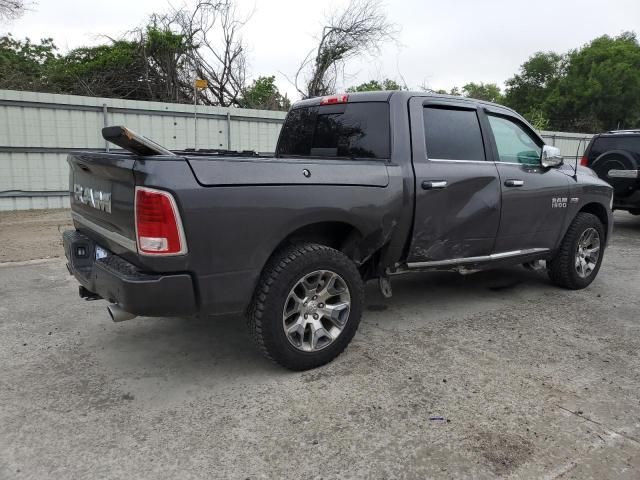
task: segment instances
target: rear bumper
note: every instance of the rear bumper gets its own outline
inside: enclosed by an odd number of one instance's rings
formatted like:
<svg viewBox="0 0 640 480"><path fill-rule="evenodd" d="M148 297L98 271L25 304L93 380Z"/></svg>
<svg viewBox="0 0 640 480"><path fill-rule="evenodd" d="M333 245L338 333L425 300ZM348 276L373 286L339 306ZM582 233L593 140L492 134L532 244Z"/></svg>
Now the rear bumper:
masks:
<svg viewBox="0 0 640 480"><path fill-rule="evenodd" d="M640 187L636 191L625 197L614 196L613 208L616 209L623 210L636 209L640 208Z"/></svg>
<svg viewBox="0 0 640 480"><path fill-rule="evenodd" d="M169 316L194 314L198 310L192 277L185 273L168 275L142 272L135 266L117 255L111 254L104 258L96 260L96 243L85 235L75 230L68 230L63 233L63 243L69 272L89 291L113 303L119 304L122 309L135 315L154 316Z"/></svg>

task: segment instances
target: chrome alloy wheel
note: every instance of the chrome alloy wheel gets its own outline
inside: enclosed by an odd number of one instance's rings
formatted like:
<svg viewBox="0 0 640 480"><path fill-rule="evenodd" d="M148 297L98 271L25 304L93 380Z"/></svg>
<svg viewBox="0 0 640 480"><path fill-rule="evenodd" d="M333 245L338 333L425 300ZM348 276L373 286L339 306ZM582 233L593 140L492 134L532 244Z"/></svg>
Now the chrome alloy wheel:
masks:
<svg viewBox="0 0 640 480"><path fill-rule="evenodd" d="M343 278L335 272L328 270L319 270L308 274L298 280L287 296L283 310L283 327L288 340L297 349L307 352L313 352L321 350L328 346L341 334L348 320L351 306L351 299L349 289Z"/></svg>
<svg viewBox="0 0 640 480"><path fill-rule="evenodd" d="M575 267L578 274L581 278L586 278L590 276L596 267L600 254L600 237L597 230L594 228L587 228L579 238L575 258Z"/></svg>

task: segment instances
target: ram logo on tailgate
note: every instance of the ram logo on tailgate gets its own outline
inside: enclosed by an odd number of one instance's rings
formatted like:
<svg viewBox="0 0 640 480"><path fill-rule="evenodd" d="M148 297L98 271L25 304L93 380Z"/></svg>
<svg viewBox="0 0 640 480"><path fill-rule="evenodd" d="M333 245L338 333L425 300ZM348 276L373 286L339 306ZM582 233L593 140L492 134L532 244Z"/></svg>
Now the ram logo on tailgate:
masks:
<svg viewBox="0 0 640 480"><path fill-rule="evenodd" d="M105 192L89 187L84 187L80 184L74 183L74 198L79 202L105 212L111 213L111 192Z"/></svg>

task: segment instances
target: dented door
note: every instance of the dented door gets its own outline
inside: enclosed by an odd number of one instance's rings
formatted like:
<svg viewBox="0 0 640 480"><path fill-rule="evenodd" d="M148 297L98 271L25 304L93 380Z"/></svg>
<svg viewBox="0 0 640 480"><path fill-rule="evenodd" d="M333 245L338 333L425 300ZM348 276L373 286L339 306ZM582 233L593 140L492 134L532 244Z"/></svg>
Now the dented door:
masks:
<svg viewBox="0 0 640 480"><path fill-rule="evenodd" d="M410 101L410 109L414 168L416 180L415 217L408 262L425 262L491 255L499 226L501 190L497 168L485 148L485 141L475 105L470 102L442 99L428 99L416 97Z"/></svg>

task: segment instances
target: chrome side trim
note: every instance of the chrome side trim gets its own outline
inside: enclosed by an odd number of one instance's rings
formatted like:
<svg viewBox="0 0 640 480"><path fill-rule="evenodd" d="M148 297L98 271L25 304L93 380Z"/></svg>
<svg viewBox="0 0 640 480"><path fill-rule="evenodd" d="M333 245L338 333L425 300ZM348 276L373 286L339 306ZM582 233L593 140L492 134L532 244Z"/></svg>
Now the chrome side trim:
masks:
<svg viewBox="0 0 640 480"><path fill-rule="evenodd" d="M81 215L75 212L71 212L72 219L82 225L88 228L119 245L133 252L137 252L136 242L115 232L109 230L87 219Z"/></svg>
<svg viewBox="0 0 640 480"><path fill-rule="evenodd" d="M540 167L543 165L539 164L527 163L511 162L507 162L497 161L496 160L495 165L508 165L517 166L536 167Z"/></svg>
<svg viewBox="0 0 640 480"><path fill-rule="evenodd" d="M636 178L640 177L640 170L625 170L613 169L608 171L607 176L610 178Z"/></svg>
<svg viewBox="0 0 640 480"><path fill-rule="evenodd" d="M479 164L494 165L494 162L489 160L463 160L443 159L429 158L427 157L426 159L431 162L444 163L472 163Z"/></svg>
<svg viewBox="0 0 640 480"><path fill-rule="evenodd" d="M470 257L434 261L418 262L411 262L407 263L407 267L411 269L447 266L451 266L461 264L478 263L492 261L507 258L521 256L549 251L549 248L532 248L530 249L519 250L506 252L496 253L484 256Z"/></svg>

